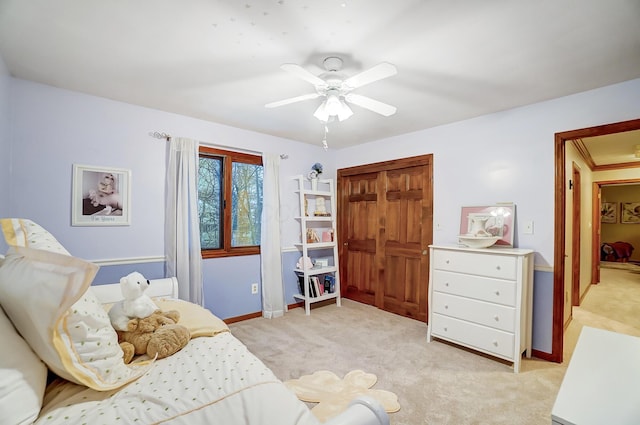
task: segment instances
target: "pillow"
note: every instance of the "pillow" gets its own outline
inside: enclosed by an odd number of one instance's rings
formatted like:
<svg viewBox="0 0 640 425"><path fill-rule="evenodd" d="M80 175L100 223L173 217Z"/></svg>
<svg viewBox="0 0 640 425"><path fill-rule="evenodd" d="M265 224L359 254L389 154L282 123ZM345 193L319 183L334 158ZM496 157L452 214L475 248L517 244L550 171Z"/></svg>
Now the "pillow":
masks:
<svg viewBox="0 0 640 425"><path fill-rule="evenodd" d="M59 243L53 235L37 224L28 219L5 218L0 220L0 223L6 242L10 246L28 247L45 250L62 254L70 255L68 251Z"/></svg>
<svg viewBox="0 0 640 425"><path fill-rule="evenodd" d="M216 316L210 311L196 304L182 300L169 299L163 298L157 298L153 300L162 311L176 310L180 313L180 317L178 323L189 329L191 338L207 336L214 336L219 333L229 331L229 329L225 322Z"/></svg>
<svg viewBox="0 0 640 425"><path fill-rule="evenodd" d="M29 424L33 423L38 416L41 409L47 378L47 368L18 333L1 308L0 309L0 340L6 348L0 357L0 413L0 425Z"/></svg>
<svg viewBox="0 0 640 425"><path fill-rule="evenodd" d="M19 247L10 247L0 271L0 302L17 329L31 347L53 372L69 381L101 391L115 389L142 376L151 365L130 367L124 364L122 351L118 343L117 335L110 322L108 316L89 287L99 266L71 256L42 250Z"/></svg>

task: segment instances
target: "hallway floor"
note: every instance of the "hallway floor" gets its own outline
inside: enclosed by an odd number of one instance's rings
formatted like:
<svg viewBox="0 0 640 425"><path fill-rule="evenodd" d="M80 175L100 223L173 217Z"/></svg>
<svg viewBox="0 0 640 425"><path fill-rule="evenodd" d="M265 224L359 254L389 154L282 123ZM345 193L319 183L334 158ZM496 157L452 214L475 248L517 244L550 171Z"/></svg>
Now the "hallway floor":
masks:
<svg viewBox="0 0 640 425"><path fill-rule="evenodd" d="M601 283L591 286L581 305L573 308L573 318L565 330L564 337L564 360L567 361L571 356L581 330L583 326L589 326L640 337L640 271L602 267L601 272Z"/></svg>

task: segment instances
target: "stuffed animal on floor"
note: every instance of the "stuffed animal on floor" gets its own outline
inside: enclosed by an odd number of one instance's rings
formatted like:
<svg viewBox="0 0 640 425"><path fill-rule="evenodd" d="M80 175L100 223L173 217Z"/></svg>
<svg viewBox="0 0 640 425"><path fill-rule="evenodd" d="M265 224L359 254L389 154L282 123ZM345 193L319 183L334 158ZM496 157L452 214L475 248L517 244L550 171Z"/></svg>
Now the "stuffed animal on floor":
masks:
<svg viewBox="0 0 640 425"><path fill-rule="evenodd" d="M109 318L114 328L118 331L129 331L129 320L138 318L138 319L147 317L159 309L158 307L145 292L149 286L149 281L143 275L138 272L134 272L120 279L120 287L124 299L114 304L109 312Z"/></svg>
<svg viewBox="0 0 640 425"><path fill-rule="evenodd" d="M130 363L134 355L139 355L146 354L151 358L160 359L172 355L186 346L190 339L190 332L188 328L177 323L180 316L179 312L175 310L171 310L164 312L158 310L147 317L143 318L130 319L128 326L130 330L124 331L118 331L118 339L124 354L123 358L125 363Z"/></svg>

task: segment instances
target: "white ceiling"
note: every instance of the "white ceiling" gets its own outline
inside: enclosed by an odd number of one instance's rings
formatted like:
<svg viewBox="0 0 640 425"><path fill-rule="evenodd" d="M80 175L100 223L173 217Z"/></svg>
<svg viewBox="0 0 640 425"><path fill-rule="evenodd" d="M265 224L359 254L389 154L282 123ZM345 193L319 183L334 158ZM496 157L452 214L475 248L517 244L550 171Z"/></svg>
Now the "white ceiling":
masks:
<svg viewBox="0 0 640 425"><path fill-rule="evenodd" d="M351 119L330 125L329 144L335 149L414 131L621 82L640 77L640 0L483 0L180 0L0 0L0 53L13 76L54 86L319 145L324 127L312 116L321 99L310 100L274 109L263 108L266 103L313 92L313 86L278 68L283 63L297 63L316 75L322 73L322 58L333 54L345 59L344 74L352 75L384 61L395 64L399 74L353 91L396 106L398 113L386 118L354 105Z"/></svg>
<svg viewBox="0 0 640 425"><path fill-rule="evenodd" d="M592 160L594 166L599 166L616 165L633 163L640 166L640 157L635 155L637 151L640 155L640 130L622 132L585 138L580 139Z"/></svg>

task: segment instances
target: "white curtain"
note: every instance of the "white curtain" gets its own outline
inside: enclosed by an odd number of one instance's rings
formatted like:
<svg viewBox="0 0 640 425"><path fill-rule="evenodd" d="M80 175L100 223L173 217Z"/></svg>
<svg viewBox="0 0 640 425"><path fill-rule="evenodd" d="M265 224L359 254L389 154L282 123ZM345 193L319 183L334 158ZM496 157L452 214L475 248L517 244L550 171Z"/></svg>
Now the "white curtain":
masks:
<svg viewBox="0 0 640 425"><path fill-rule="evenodd" d="M177 277L179 288L179 298L203 306L203 286L200 241L199 219L197 205L197 188L199 153L199 145L197 141L184 138L172 138L170 141L166 187L165 236L166 274L170 277Z"/></svg>
<svg viewBox="0 0 640 425"><path fill-rule="evenodd" d="M261 271L262 289L263 317L270 318L281 316L285 313L285 306L282 269L280 223L279 175L280 156L264 152L263 157L263 207L261 219Z"/></svg>

